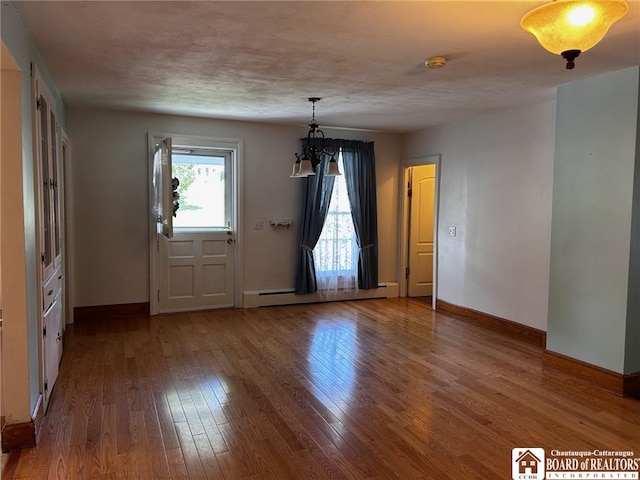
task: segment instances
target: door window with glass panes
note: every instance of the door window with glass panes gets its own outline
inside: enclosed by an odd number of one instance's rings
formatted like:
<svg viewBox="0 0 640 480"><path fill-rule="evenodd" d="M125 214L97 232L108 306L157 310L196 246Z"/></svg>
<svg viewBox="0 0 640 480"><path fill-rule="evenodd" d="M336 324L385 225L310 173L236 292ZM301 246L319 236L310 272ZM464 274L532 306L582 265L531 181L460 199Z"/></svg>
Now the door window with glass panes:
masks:
<svg viewBox="0 0 640 480"><path fill-rule="evenodd" d="M227 183L228 177L227 170L230 160L231 151L208 149L183 148L174 145L172 153L172 176L178 180L179 207L173 220L173 228L178 229L195 229L230 228L230 213Z"/></svg>

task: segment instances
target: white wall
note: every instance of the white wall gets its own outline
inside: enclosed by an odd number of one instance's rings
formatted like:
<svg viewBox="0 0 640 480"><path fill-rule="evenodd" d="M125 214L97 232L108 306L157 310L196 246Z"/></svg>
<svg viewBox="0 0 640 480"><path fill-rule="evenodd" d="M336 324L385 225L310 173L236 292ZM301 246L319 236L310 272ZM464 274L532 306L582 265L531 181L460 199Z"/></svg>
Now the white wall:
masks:
<svg viewBox="0 0 640 480"><path fill-rule="evenodd" d="M79 108L67 108L68 131L73 147L71 188L74 211L72 264L76 266L68 276L74 290L76 306L103 305L149 301L148 280L149 273L147 132L234 138L243 138L244 165L242 198L244 213L242 221L244 234L240 247L243 251L244 281L243 290L289 289L294 287L294 264L301 185L299 180L289 178L295 152L299 151L299 138L306 135L306 126L289 126L189 117ZM375 142L377 172L380 239L380 282L397 281L397 178L401 149L400 135L324 129L328 137L371 140ZM270 218L292 218L294 222L292 229L273 229L267 224ZM265 230L254 230L254 222L259 219L265 220Z"/></svg>
<svg viewBox="0 0 640 480"><path fill-rule="evenodd" d="M634 177L640 173L636 170L638 130L639 67L635 67L562 85L558 90L556 147L554 176L549 311L548 349L620 373L631 373L640 370L635 353L634 370L624 371L627 321L640 322L636 310L631 316L628 311L629 295L637 296L637 283L634 290L629 290L632 222L632 208L640 208L637 204L633 206ZM636 353L639 346L635 343L629 346Z"/></svg>
<svg viewBox="0 0 640 480"><path fill-rule="evenodd" d="M447 302L497 316L546 331L551 214L551 200L555 130L555 101L542 104L475 117L467 120L407 134L403 140L403 163L410 164L412 158L441 154L438 241L438 298ZM448 226L456 226L457 237L448 237Z"/></svg>
<svg viewBox="0 0 640 480"><path fill-rule="evenodd" d="M629 275L629 292L640 292L640 85L639 85L637 113L637 120L635 164L633 208L632 213L631 249ZM640 372L640 329L640 295L633 294L628 296L627 321L625 353L625 374Z"/></svg>

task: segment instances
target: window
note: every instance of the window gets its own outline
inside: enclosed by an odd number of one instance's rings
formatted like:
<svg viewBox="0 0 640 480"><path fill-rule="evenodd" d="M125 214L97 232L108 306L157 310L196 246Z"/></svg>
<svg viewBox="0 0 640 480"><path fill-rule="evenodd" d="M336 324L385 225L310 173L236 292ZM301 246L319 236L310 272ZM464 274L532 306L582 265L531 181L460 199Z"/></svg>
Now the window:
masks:
<svg viewBox="0 0 640 480"><path fill-rule="evenodd" d="M173 220L173 227L178 228L225 228L229 226L228 203L226 183L227 177L227 169L230 159L230 152L201 148L187 148L173 145L172 154L172 175L180 181L177 191L180 196L179 201L180 206Z"/></svg>
<svg viewBox="0 0 640 480"><path fill-rule="evenodd" d="M314 249L314 259L319 290L323 290L327 293L334 293L339 290L357 290L357 279L358 249L344 175L335 177L335 181L327 217L319 240ZM342 155L338 154L339 171L344 172Z"/></svg>

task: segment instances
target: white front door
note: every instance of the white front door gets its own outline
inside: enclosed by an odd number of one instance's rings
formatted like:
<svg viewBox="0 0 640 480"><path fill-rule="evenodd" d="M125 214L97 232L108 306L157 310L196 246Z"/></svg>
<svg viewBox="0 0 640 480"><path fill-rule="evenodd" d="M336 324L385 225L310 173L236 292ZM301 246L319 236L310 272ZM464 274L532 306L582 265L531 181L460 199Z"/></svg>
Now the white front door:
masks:
<svg viewBox="0 0 640 480"><path fill-rule="evenodd" d="M236 229L238 214L236 192L237 165L239 148L228 148L213 139L174 136L166 141L155 140L156 146L169 145L170 155L165 163L169 165L172 191L162 191L160 197L171 194L176 208L168 223L166 217L154 231L151 264L151 283L152 289L151 314L233 307L236 306L236 272L237 236ZM161 208L156 207L152 215L169 210L166 206ZM152 185L167 185L167 182L157 180ZM154 191L154 197L158 202L162 200Z"/></svg>
<svg viewBox="0 0 640 480"><path fill-rule="evenodd" d="M234 278L235 240L232 231L181 231L177 228L172 239L159 235L159 290L158 295L159 313L230 307L234 307Z"/></svg>
<svg viewBox="0 0 640 480"><path fill-rule="evenodd" d="M435 176L435 165L425 165L412 168L411 179L410 227L408 295L412 297L432 295L433 289L434 228Z"/></svg>

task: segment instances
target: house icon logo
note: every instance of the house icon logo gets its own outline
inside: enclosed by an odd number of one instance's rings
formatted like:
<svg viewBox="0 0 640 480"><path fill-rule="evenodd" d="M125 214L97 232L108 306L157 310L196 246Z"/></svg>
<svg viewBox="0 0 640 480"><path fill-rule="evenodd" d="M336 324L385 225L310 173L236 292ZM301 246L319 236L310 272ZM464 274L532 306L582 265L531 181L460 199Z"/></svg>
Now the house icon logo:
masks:
<svg viewBox="0 0 640 480"><path fill-rule="evenodd" d="M512 480L544 480L545 476L545 451L541 448L514 448L512 451Z"/></svg>

